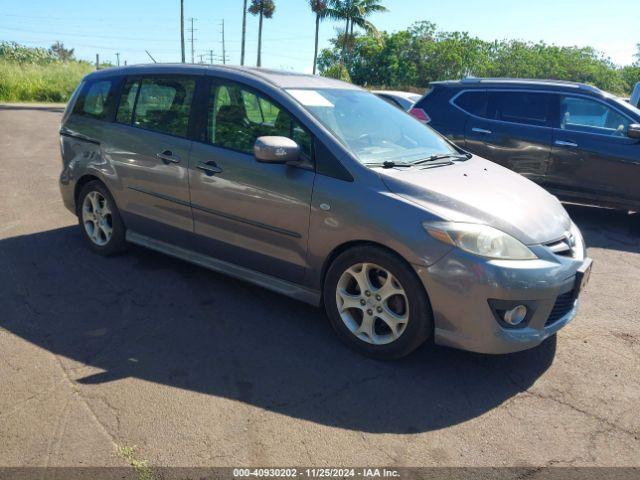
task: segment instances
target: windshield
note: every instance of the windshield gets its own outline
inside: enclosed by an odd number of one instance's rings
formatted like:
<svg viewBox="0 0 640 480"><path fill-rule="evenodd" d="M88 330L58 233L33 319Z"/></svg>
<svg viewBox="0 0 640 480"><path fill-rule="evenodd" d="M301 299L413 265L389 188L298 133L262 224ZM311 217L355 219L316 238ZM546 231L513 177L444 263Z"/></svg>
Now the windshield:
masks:
<svg viewBox="0 0 640 480"><path fill-rule="evenodd" d="M451 145L431 129L409 115L374 95L368 92L357 90L317 89L295 90L289 89L288 93L295 98L364 164L380 164L384 162L407 163L423 160L434 155L457 155L458 153Z"/></svg>
<svg viewBox="0 0 640 480"><path fill-rule="evenodd" d="M624 100L622 100L616 97L613 97L613 101L617 104L625 109L630 110L635 114L639 121L640 121L640 108L639 108Z"/></svg>

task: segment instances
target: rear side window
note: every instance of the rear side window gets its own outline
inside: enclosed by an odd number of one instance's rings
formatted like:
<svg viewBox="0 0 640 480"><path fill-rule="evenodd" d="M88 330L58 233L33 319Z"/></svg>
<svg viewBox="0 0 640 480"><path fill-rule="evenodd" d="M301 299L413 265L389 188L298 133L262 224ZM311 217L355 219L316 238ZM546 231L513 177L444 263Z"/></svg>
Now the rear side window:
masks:
<svg viewBox="0 0 640 480"><path fill-rule="evenodd" d="M520 92L490 92L489 96L488 117L512 123L542 126L550 126L550 110L552 95L544 93Z"/></svg>
<svg viewBox="0 0 640 480"><path fill-rule="evenodd" d="M73 114L83 116L94 118L100 120L108 120L110 111L113 101L114 79L108 80L100 80L87 83L83 89L74 107Z"/></svg>
<svg viewBox="0 0 640 480"><path fill-rule="evenodd" d="M463 93L455 98L454 103L461 109L470 114L481 117L486 117L487 111L487 93L484 91L469 91Z"/></svg>

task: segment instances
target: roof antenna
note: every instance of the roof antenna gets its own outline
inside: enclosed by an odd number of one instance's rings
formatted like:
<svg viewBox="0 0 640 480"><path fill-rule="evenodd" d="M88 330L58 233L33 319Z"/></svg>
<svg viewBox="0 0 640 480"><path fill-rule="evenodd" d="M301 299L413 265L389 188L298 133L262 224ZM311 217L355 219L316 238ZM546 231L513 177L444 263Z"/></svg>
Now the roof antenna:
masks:
<svg viewBox="0 0 640 480"><path fill-rule="evenodd" d="M150 51L146 50L145 51L147 54L151 59L154 63L157 63L155 59L153 57L149 52Z"/></svg>

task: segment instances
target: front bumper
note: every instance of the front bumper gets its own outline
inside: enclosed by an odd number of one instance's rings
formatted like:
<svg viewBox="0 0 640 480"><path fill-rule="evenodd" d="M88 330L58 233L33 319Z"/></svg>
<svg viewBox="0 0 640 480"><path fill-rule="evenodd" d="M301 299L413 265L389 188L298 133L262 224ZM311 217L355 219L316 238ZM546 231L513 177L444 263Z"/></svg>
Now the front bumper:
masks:
<svg viewBox="0 0 640 480"><path fill-rule="evenodd" d="M570 322L576 316L578 300L571 298L569 306L562 311L562 315L550 317L559 296L570 296L576 285L576 273L586 259L560 258L554 255L544 255L538 260L524 261L487 260L453 248L445 257L429 267L413 265L429 295L434 316L434 343L481 353L500 354L525 350L536 346ZM510 327L500 323L490 305L490 301L524 303L532 312L524 326Z"/></svg>

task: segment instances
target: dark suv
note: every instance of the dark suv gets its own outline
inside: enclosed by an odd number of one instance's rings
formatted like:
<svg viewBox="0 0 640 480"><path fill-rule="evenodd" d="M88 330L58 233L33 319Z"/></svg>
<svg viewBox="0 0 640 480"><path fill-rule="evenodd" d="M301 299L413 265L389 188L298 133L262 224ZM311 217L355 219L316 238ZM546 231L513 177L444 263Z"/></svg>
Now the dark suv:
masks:
<svg viewBox="0 0 640 480"><path fill-rule="evenodd" d="M460 81L433 82L428 92L413 108L420 109L432 127L471 152L509 168L540 184L565 201L632 210L640 210L640 110L617 98L594 87L582 84L558 81L491 79L467 79Z"/></svg>

